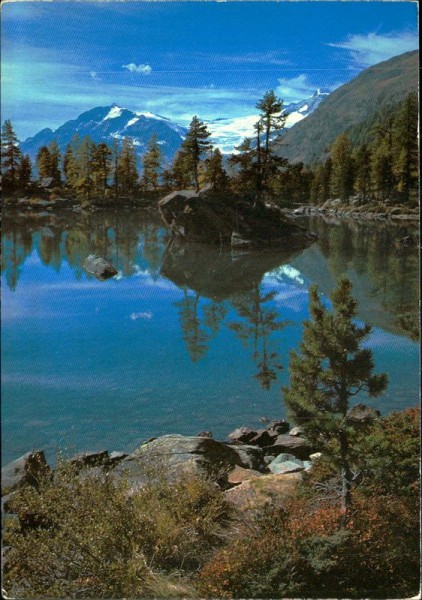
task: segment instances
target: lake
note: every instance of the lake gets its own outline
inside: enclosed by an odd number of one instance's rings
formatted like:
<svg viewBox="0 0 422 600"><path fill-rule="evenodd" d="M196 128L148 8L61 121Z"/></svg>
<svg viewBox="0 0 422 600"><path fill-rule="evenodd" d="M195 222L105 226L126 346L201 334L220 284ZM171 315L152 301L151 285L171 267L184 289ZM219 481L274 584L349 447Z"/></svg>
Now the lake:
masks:
<svg viewBox="0 0 422 600"><path fill-rule="evenodd" d="M238 425L259 426L261 417L286 417L280 386L288 384L289 352L300 344L302 321L308 317L308 287L315 282L326 297L340 274L347 273L353 284L353 294L359 302L359 318L374 325L367 345L373 350L377 372L388 372L390 382L386 394L370 402L384 414L419 403L419 344L415 340L414 327L418 320L419 262L416 242L408 247L399 242L407 235L418 236L418 227L377 222L330 221L319 216L302 221L318 235L318 241L304 251L280 252L272 249L248 254L201 245L184 246L171 241L159 218L145 211L80 213L65 211L33 214L5 214L3 221L2 287L2 455L3 465L31 449L44 449L51 462L59 449L66 452L101 449L130 451L146 439L169 433L194 434L207 429L221 440ZM101 282L85 272L82 264L90 252L108 258L119 272L115 278ZM363 395L355 401L367 401Z"/></svg>

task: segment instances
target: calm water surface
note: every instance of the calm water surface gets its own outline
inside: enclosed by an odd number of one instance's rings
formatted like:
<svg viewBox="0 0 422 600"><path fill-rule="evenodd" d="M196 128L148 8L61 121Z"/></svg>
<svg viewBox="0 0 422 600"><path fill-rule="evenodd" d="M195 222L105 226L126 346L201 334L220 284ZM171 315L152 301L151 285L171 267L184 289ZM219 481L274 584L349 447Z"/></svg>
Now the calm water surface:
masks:
<svg viewBox="0 0 422 600"><path fill-rule="evenodd" d="M70 212L32 216L6 215L3 224L2 289L2 459L4 464L33 448L43 448L51 461L59 449L70 452L105 448L130 451L144 439L168 433L194 434L211 429L217 438L224 438L236 425L258 426L261 415L272 418L286 416L280 387L288 382L289 351L299 346L303 321L308 315L308 287L315 282L326 296L341 273L346 272L354 283L354 294L359 302L359 318L373 324L373 332L368 342L374 353L377 371L387 371L391 380L387 393L371 403L385 413L417 404L419 385L419 350L411 330L418 317L418 255L416 247L405 248L397 241L410 233L415 237L418 230L395 225L328 222L318 217L305 222L319 237L314 245L301 252L264 251L247 255L198 245L186 247L170 242L158 219L144 213L96 213L86 216ZM99 282L82 269L87 254L95 252L109 259L120 272L114 279Z"/></svg>

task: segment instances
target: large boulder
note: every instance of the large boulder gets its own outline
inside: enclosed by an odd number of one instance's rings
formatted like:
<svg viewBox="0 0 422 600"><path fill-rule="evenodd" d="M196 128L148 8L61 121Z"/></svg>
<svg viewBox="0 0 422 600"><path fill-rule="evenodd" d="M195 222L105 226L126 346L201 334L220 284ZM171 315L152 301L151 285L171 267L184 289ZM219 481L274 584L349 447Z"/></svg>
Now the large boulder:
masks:
<svg viewBox="0 0 422 600"><path fill-rule="evenodd" d="M260 471L265 467L264 454L263 450L260 447L247 444L234 444L229 446L236 454L240 462L240 466L246 468Z"/></svg>
<svg viewBox="0 0 422 600"><path fill-rule="evenodd" d="M268 464L268 468L272 473L277 474L289 473L296 472L304 470L310 466L310 461L303 461L292 455L287 453L282 453L273 460Z"/></svg>
<svg viewBox="0 0 422 600"><path fill-rule="evenodd" d="M224 492L224 497L242 511L256 510L266 505L272 505L278 507L283 507L285 501L294 495L298 483L302 478L302 472L296 472L294 473L261 475L244 481L238 485Z"/></svg>
<svg viewBox="0 0 422 600"><path fill-rule="evenodd" d="M260 247L272 245L287 248L301 248L315 241L315 236L289 219L278 207L261 201L249 202L230 196L220 197L209 191L197 194L191 191L183 190L173 192L162 199L159 203L159 210L164 222L174 235L181 237L190 242L202 242L240 246Z"/></svg>
<svg viewBox="0 0 422 600"><path fill-rule="evenodd" d="M243 466L240 457L232 448L225 444L206 437L174 435L166 435L144 444L139 447L131 454L121 461L115 469L116 473L124 474L127 478L132 489L143 486L150 476L164 476L171 479L183 473L190 473L202 476L214 476L218 479L226 479L227 475L236 465Z"/></svg>
<svg viewBox="0 0 422 600"><path fill-rule="evenodd" d="M308 460L310 454L314 450L306 439L300 436L293 436L286 434L278 435L273 444L264 448L265 453L277 456L282 453L289 453L302 460Z"/></svg>
<svg viewBox="0 0 422 600"><path fill-rule="evenodd" d="M7 494L25 485L31 485L38 488L39 478L50 472L50 468L47 462L43 451L29 452L3 467L1 475L2 483L2 495Z"/></svg>

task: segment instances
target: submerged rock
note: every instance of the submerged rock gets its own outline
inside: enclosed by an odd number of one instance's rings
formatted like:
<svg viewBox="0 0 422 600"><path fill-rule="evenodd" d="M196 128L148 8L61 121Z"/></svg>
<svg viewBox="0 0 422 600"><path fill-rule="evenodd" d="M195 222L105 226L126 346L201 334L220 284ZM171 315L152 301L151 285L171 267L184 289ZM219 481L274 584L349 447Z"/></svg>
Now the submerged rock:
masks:
<svg viewBox="0 0 422 600"><path fill-rule="evenodd" d="M91 254L86 259L84 263L84 269L89 273L94 275L97 279L101 280L105 280L117 275L117 271L110 262L103 258L97 255Z"/></svg>
<svg viewBox="0 0 422 600"><path fill-rule="evenodd" d="M220 197L209 191L196 193L190 190L183 190L173 192L164 197L158 204L160 213L166 225L174 235L180 237L189 242L202 242L239 247L256 247L275 246L281 248L302 248L310 244L315 240L316 236L294 222L285 215L281 209L274 205L259 201L253 203L230 196Z"/></svg>

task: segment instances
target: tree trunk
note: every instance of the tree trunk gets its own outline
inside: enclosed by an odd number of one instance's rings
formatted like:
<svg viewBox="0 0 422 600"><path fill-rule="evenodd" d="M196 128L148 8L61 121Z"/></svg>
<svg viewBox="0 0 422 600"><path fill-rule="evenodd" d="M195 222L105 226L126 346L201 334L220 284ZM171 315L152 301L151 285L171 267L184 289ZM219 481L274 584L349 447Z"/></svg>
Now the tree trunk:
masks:
<svg viewBox="0 0 422 600"><path fill-rule="evenodd" d="M348 455L348 443L345 431L340 428L339 433L340 450L342 473L342 508L343 514L341 523L343 528L347 523L350 516L350 511L352 503L352 495L351 491L352 479L352 473L349 462Z"/></svg>

